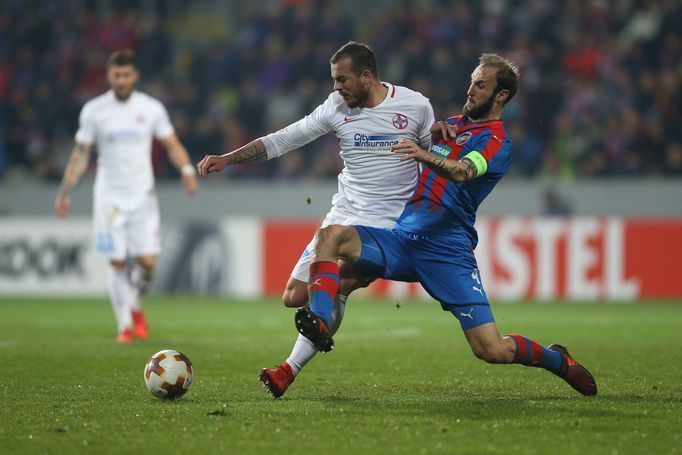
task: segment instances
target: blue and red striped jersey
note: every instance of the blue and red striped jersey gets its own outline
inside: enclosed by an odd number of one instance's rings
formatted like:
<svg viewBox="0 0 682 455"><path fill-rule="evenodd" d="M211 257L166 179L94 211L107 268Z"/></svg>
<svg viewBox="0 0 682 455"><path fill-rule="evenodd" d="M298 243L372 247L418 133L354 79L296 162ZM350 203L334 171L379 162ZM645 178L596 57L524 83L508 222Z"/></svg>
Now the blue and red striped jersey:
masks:
<svg viewBox="0 0 682 455"><path fill-rule="evenodd" d="M511 141L500 119L478 122L474 122L462 115L448 118L448 123L459 126L455 139L446 140L441 139L432 147L431 152L448 159L459 160L472 151L480 152L487 161L488 168L485 173L472 180L461 183L455 183L437 174L425 166L419 178L414 192L397 222L396 229L408 232L424 234L466 234L474 247L477 242L477 236L474 226L477 208L507 171L511 162Z"/></svg>

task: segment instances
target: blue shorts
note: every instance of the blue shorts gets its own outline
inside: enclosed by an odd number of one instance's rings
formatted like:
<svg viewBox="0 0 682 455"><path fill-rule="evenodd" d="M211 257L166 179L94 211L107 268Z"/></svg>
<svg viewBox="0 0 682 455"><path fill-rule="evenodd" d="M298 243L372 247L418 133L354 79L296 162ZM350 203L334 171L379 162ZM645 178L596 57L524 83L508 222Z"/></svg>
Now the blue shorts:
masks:
<svg viewBox="0 0 682 455"><path fill-rule="evenodd" d="M451 311L460 322L464 330L494 321L469 240L463 236L430 236L410 233L394 229L353 226L360 236L362 244L361 254L354 266L357 271L365 275L383 278L395 281L419 282L429 294L440 303L444 310Z"/></svg>

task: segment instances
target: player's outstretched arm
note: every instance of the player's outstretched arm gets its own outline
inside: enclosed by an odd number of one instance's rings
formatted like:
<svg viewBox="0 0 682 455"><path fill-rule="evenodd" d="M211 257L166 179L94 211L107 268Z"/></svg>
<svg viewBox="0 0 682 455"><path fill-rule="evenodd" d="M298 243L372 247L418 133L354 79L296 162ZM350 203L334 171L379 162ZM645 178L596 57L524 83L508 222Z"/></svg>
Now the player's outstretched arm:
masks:
<svg viewBox="0 0 682 455"><path fill-rule="evenodd" d="M54 209L56 214L59 218L63 218L67 215L70 204L70 195L71 191L77 184L87 169L92 148L92 145L78 142L75 146L70 157L64 172L63 178L54 203Z"/></svg>
<svg viewBox="0 0 682 455"><path fill-rule="evenodd" d="M415 143L411 141L403 139L391 149L396 153L402 154L399 160L404 160L413 159L424 164L432 170L438 175L458 184L478 177L478 169L472 160L466 157L459 160L451 160L443 157L437 156L422 149Z"/></svg>
<svg viewBox="0 0 682 455"><path fill-rule="evenodd" d="M191 162L188 152L175 133L174 133L169 136L161 140L168 154L170 162L179 170L181 177L181 181L187 193L188 194L192 194L197 190L196 172Z"/></svg>
<svg viewBox="0 0 682 455"><path fill-rule="evenodd" d="M197 165L197 169L201 177L206 178L209 173L218 172L229 165L242 164L255 164L265 162L268 158L266 147L261 139L257 139L240 148L224 155L206 155Z"/></svg>

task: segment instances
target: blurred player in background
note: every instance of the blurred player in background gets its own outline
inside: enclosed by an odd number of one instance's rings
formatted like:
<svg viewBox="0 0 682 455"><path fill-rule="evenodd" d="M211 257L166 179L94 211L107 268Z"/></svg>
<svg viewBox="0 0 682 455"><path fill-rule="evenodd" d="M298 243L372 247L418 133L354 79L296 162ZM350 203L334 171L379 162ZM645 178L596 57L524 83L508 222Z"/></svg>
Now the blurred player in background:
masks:
<svg viewBox="0 0 682 455"><path fill-rule="evenodd" d="M448 127L455 133L453 138L438 140L430 151L409 140L403 140L392 149L406 162L421 162L424 168L415 190L393 229L359 225L351 226L331 225L319 230L309 279L310 309L300 308L295 318L297 329L314 343L319 350L327 350L334 345L330 328L332 303L337 293L339 278L338 259L353 262L356 271L367 275L400 281L420 282L430 295L458 319L474 354L489 363L514 363L543 368L561 377L582 395L596 395L597 387L593 376L570 356L564 346L554 344L546 348L531 339L515 334L502 337L494 320L474 256L477 234L474 225L477 208L507 171L511 161L511 144L500 117L504 105L510 101L517 91L519 73L515 64L494 54L482 54L478 68L473 71L463 114L448 119Z"/></svg>
<svg viewBox="0 0 682 455"><path fill-rule="evenodd" d="M159 101L133 89L139 77L134 51L122 50L112 53L107 62L107 81L112 89L86 103L81 111L75 146L66 168L55 202L55 211L58 217L65 218L70 205L70 193L87 169L93 145L97 146L98 157L94 191L93 213L95 249L109 259L108 292L118 324L118 342L131 343L134 335L143 339L148 337L147 322L141 307L141 298L150 286L157 256L160 251L160 219L157 196L155 192L151 155L152 139L156 138L163 144L173 165L180 171L182 183L188 194L194 193L197 187L196 172L184 147L176 135L166 110Z"/></svg>
<svg viewBox="0 0 682 455"><path fill-rule="evenodd" d="M332 207L322 224L365 224L378 227L392 227L407 202L417 180L418 166L414 160L402 161L390 149L402 139L408 139L428 149L431 143L431 128L434 122L433 110L428 100L422 95L407 88L380 81L375 54L366 44L350 42L340 48L330 59L334 90L322 104L306 117L276 132L260 138L232 152L219 156L205 156L198 165L199 173L204 177L229 165L263 162L298 148L331 131L338 137L344 168L338 177L338 192L333 196ZM305 336L299 336L288 359L274 370L263 368L260 378L275 399L283 394L299 372L318 350ZM311 257L315 243L314 238L306 248L292 272L283 295L283 303L288 307L300 307L308 303L308 282ZM339 294L334 301L330 329L334 334L341 323L348 294L359 287L366 286L369 280L353 276L352 271L344 269Z"/></svg>

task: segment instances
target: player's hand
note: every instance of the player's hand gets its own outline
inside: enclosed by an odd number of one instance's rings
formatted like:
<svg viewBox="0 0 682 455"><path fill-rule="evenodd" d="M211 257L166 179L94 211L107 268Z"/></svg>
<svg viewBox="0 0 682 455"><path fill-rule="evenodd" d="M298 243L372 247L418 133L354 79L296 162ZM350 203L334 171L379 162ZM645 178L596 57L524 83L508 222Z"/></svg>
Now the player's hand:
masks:
<svg viewBox="0 0 682 455"><path fill-rule="evenodd" d="M432 126L430 130L432 137L432 141L434 144L437 140L444 139L446 140L455 139L458 127L443 121L436 121Z"/></svg>
<svg viewBox="0 0 682 455"><path fill-rule="evenodd" d="M57 198L55 201L54 208L55 214L60 218L65 218L68 212L70 205L70 196L62 196Z"/></svg>
<svg viewBox="0 0 682 455"><path fill-rule="evenodd" d="M406 139L402 139L398 144L392 147L392 151L396 153L401 154L400 161L404 161L409 159L413 159L417 161L422 162L427 160L430 154L426 151L419 147L419 145L412 141Z"/></svg>
<svg viewBox="0 0 682 455"><path fill-rule="evenodd" d="M218 172L222 170L227 165L227 160L225 156L207 155L197 164L197 170L199 174L205 179L209 173Z"/></svg>
<svg viewBox="0 0 682 455"><path fill-rule="evenodd" d="M181 182L184 187L187 194L190 195L196 191L197 187L197 180L195 174L186 174L181 176Z"/></svg>

